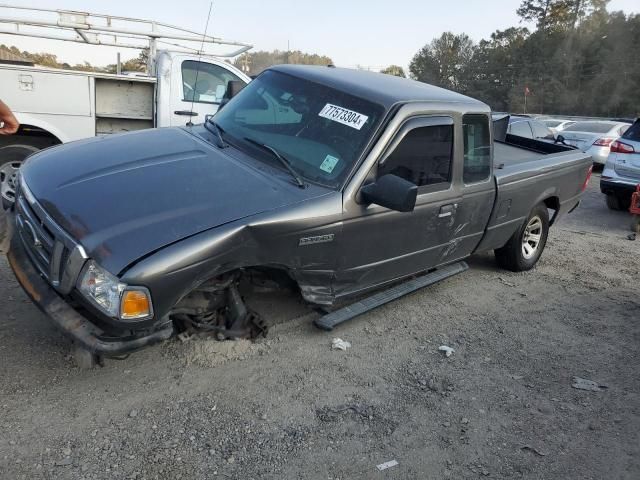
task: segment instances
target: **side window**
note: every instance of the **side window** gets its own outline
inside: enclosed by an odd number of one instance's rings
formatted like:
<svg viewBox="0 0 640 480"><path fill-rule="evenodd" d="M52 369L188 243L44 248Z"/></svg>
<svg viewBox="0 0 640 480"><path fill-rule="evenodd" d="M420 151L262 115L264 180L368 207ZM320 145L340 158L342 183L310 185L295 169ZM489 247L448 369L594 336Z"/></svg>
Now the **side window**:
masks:
<svg viewBox="0 0 640 480"><path fill-rule="evenodd" d="M511 123L509 127L509 132L510 134L526 138L533 138L532 132L528 121L516 121L518 122Z"/></svg>
<svg viewBox="0 0 640 480"><path fill-rule="evenodd" d="M488 179L491 172L491 146L489 130L489 121L487 116L478 114L463 115L464 155L463 180L465 184L480 182Z"/></svg>
<svg viewBox="0 0 640 480"><path fill-rule="evenodd" d="M210 63L187 60L182 62L181 68L182 74L183 100L191 102L192 101L199 103L220 103L226 91L228 82L242 80L225 68Z"/></svg>
<svg viewBox="0 0 640 480"><path fill-rule="evenodd" d="M387 174L393 174L411 182L418 186L449 183L451 178L452 155L453 145L453 125L439 125L419 127L408 132L385 161L378 169L378 177Z"/></svg>
<svg viewBox="0 0 640 480"><path fill-rule="evenodd" d="M533 128L534 138L539 139L546 139L553 140L554 138L553 133L544 125L538 122L531 122L531 127Z"/></svg>

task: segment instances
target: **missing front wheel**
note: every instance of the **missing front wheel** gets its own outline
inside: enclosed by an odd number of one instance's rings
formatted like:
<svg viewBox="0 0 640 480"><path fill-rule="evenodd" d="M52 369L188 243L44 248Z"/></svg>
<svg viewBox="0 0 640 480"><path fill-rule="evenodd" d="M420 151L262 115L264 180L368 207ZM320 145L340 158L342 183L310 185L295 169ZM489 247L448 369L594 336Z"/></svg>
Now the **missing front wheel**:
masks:
<svg viewBox="0 0 640 480"><path fill-rule="evenodd" d="M213 336L219 340L246 338L251 339L266 336L268 328L265 322L257 312L248 309L238 289L241 272L233 272L210 280L201 285L188 295L172 310L171 316L182 336L201 335Z"/></svg>

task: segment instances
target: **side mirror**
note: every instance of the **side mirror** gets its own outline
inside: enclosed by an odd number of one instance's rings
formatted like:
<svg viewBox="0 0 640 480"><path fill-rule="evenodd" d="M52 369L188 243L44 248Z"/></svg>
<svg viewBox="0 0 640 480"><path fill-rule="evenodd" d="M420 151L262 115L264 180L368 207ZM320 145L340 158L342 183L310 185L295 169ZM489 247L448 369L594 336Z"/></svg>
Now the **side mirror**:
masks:
<svg viewBox="0 0 640 480"><path fill-rule="evenodd" d="M385 174L375 182L365 185L361 189L362 198L367 202L382 206L400 212L412 212L415 207L418 187L414 184L402 178L392 174Z"/></svg>
<svg viewBox="0 0 640 480"><path fill-rule="evenodd" d="M560 143L564 144L565 143L565 139L563 135L557 135L557 137L555 139L556 143Z"/></svg>

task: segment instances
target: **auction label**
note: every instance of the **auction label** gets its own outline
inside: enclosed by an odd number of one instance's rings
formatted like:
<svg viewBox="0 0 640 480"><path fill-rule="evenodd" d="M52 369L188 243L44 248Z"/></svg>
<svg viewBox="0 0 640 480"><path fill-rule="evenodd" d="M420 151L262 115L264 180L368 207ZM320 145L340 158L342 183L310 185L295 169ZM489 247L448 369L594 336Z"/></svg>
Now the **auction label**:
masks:
<svg viewBox="0 0 640 480"><path fill-rule="evenodd" d="M319 116L332 120L358 130L363 126L368 119L368 116L331 104L326 104L324 108L320 111Z"/></svg>
<svg viewBox="0 0 640 480"><path fill-rule="evenodd" d="M330 155L326 155L326 156L319 168L327 173L332 173L332 172L339 161L339 159Z"/></svg>

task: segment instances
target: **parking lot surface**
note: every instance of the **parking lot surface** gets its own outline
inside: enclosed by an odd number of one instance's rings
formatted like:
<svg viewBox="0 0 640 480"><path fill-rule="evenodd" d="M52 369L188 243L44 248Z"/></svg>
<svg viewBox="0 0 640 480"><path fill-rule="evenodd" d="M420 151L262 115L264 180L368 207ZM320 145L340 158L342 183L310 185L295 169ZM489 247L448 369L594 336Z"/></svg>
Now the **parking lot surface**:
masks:
<svg viewBox="0 0 640 480"><path fill-rule="evenodd" d="M170 341L90 371L75 368L69 342L52 327L17 285L3 257L0 261L0 479L179 479L255 478L354 479L485 478L640 479L640 294L640 240L629 241L629 214L607 210L595 175L580 207L552 229L541 261L532 272L514 273L498 270L491 254L471 257L469 271L368 313L330 333L317 331L310 323L318 314L287 293L257 289L249 300L274 324L267 338L256 342ZM604 387L596 391L573 389L574 376L593 381ZM345 351L330 349L334 336L349 341L353 346ZM437 350L443 344L456 350L449 358ZM398 464L381 471L376 466L394 460Z"/></svg>

